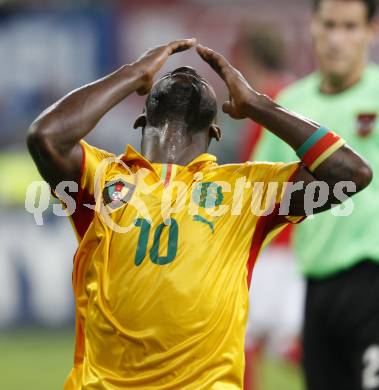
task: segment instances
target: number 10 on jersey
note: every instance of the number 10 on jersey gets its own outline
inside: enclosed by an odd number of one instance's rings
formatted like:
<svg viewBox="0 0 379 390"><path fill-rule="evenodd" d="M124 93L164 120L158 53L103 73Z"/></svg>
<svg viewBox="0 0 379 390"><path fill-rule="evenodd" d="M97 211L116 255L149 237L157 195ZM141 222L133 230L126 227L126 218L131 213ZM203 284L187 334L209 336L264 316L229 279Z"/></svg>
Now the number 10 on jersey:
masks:
<svg viewBox="0 0 379 390"><path fill-rule="evenodd" d="M152 263L159 265L165 265L173 262L177 255L178 241L178 224L175 219L171 219L170 225L161 224L155 229L153 244L149 251L150 259ZM147 253L149 238L151 231L151 225L148 220L139 218L135 222L135 226L141 228L140 232L135 259L135 265L140 266L145 258ZM166 256L159 256L159 250L161 242L161 238L163 231L167 228L169 229L168 238L168 247Z"/></svg>

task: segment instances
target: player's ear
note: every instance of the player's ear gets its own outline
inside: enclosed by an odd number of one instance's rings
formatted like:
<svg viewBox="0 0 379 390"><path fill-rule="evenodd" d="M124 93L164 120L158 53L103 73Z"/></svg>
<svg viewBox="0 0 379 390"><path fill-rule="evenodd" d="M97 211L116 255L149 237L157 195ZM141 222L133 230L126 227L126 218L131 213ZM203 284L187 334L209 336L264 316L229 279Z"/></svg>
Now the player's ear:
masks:
<svg viewBox="0 0 379 390"><path fill-rule="evenodd" d="M134 124L134 129L142 128L146 127L147 121L146 114L144 113L142 113L136 120Z"/></svg>
<svg viewBox="0 0 379 390"><path fill-rule="evenodd" d="M218 141L220 141L222 136L220 127L215 124L212 124L209 129L209 131L210 139L214 138Z"/></svg>

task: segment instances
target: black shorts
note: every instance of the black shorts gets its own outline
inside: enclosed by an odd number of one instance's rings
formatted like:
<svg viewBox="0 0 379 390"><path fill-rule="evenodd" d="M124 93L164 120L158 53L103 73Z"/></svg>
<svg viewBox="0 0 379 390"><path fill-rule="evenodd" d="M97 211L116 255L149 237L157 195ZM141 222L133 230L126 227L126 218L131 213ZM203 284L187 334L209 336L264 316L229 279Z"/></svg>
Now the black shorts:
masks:
<svg viewBox="0 0 379 390"><path fill-rule="evenodd" d="M379 390L379 264L369 261L363 261L353 268L329 278L321 280L309 279L307 285L304 332L304 365L307 390Z"/></svg>

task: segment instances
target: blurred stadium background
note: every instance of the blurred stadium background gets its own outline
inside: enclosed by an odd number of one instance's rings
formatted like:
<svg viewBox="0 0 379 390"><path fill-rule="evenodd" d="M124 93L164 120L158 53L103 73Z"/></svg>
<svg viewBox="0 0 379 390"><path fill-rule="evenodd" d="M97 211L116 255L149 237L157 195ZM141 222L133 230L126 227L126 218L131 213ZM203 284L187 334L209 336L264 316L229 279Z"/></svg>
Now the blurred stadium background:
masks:
<svg viewBox="0 0 379 390"><path fill-rule="evenodd" d="M31 182L40 179L26 150L25 135L28 126L40 111L71 90L106 74L121 65L137 58L146 48L181 37L195 36L201 42L221 52L254 78L254 69L249 68L251 59L245 38L252 29L276 29L285 43L286 72L291 79L303 76L314 68L308 26L310 15L310 1L298 0L166 0L122 0L118 1L84 0L52 0L8 1L0 0L0 290L0 390L49 390L60 389L71 366L73 351L73 302L71 290L71 265L76 243L67 220L52 215L52 206L44 214L44 226L37 226L32 215L25 211L25 190ZM121 104L104 119L90 137L91 143L117 153L122 152L121 146L128 142L139 147L139 133L132 130L133 120L142 107L143 98L133 97ZM263 390L296 390L302 388L300 370L296 367L269 358L262 366ZM220 114L220 122L224 132L224 140L212 149L222 163L240 160L246 124L233 122ZM167 67L173 67L185 63L196 67L214 84L220 100L225 97L226 91L219 79L199 60L190 54L172 57Z"/></svg>

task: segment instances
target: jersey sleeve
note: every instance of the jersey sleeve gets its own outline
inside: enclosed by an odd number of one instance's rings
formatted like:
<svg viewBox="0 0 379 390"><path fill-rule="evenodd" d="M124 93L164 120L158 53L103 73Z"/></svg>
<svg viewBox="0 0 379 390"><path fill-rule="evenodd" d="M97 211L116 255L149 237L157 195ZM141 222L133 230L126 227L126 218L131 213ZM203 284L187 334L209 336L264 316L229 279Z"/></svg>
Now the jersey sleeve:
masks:
<svg viewBox="0 0 379 390"><path fill-rule="evenodd" d="M90 145L82 139L80 142L82 149L82 155L81 176L79 180L78 179L79 190L74 196L76 204L76 208L70 219L77 237L79 241L83 238L94 217L94 209L88 206L95 206L95 182L97 169L103 160L115 155Z"/></svg>
<svg viewBox="0 0 379 390"><path fill-rule="evenodd" d="M97 148L93 146L82 140L80 143L83 152L80 183L78 183L81 191L85 191L93 196L94 194L95 181L97 169L102 161L106 159L111 157L115 157L114 154L108 152Z"/></svg>
<svg viewBox="0 0 379 390"><path fill-rule="evenodd" d="M256 163L248 163L250 171L249 178L251 185L251 212L256 218L254 222L264 227L264 236L269 238L268 242L284 229L289 224L297 224L304 220L303 216L287 216L289 205L286 208L286 193L289 183L292 183L293 178L301 166L301 162L283 163L254 162Z"/></svg>

